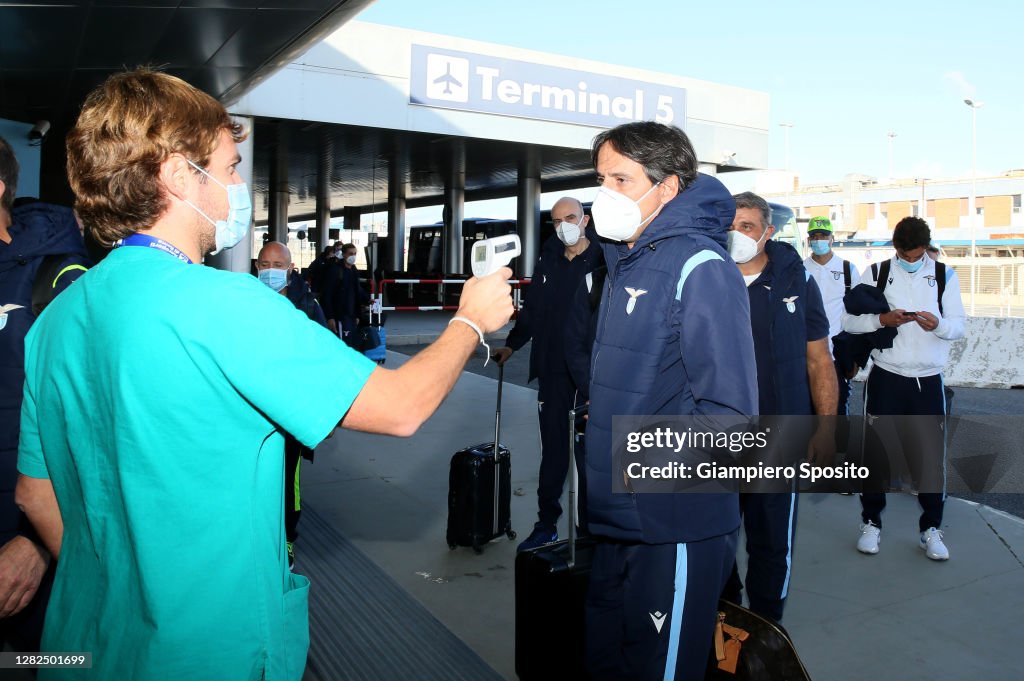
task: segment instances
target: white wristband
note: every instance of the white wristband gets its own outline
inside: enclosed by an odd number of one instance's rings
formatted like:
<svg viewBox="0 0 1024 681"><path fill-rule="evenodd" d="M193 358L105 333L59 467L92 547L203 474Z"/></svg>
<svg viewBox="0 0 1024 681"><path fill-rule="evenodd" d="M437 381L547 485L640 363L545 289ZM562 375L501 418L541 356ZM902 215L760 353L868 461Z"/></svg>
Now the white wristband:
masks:
<svg viewBox="0 0 1024 681"><path fill-rule="evenodd" d="M489 361L491 352L489 346L486 342L482 331L476 323L465 317L456 315L448 323L448 325L456 321L460 321L468 326L477 333L479 339L479 343L485 347L486 355L484 366L486 366Z"/></svg>

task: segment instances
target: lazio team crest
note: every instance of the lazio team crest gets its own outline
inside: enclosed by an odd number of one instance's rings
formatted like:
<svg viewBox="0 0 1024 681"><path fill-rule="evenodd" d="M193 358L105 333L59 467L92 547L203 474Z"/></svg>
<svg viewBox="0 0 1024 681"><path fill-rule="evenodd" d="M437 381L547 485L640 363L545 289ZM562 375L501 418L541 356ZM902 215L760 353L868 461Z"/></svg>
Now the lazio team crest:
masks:
<svg viewBox="0 0 1024 681"><path fill-rule="evenodd" d="M626 308L626 314L628 315L632 314L633 310L635 309L637 298L649 292L643 289L636 289L629 287L625 287L626 292L631 296L627 303Z"/></svg>
<svg viewBox="0 0 1024 681"><path fill-rule="evenodd" d="M24 306L13 304L6 304L0 307L0 332L6 327L8 320L8 313L15 310L24 308Z"/></svg>
<svg viewBox="0 0 1024 681"><path fill-rule="evenodd" d="M796 312L796 307L795 302L799 296L794 296L787 298L783 298L783 302L785 302L787 310L792 314Z"/></svg>

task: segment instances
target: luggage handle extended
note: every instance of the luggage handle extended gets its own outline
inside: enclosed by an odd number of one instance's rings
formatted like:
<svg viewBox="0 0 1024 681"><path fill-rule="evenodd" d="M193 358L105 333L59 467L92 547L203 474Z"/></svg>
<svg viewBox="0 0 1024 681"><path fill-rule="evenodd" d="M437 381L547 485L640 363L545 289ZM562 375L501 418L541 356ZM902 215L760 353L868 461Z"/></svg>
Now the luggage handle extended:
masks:
<svg viewBox="0 0 1024 681"><path fill-rule="evenodd" d="M492 453L494 461L494 494L493 507L494 511L493 520L493 532L496 536L499 532L500 483L499 466L499 446L501 408L503 377L503 364L498 364L498 383L494 441Z"/></svg>
<svg viewBox="0 0 1024 681"><path fill-rule="evenodd" d="M589 410L589 405L585 404L568 412L569 434L569 482L568 501L569 513L568 534L569 556L567 566L570 570L575 566L576 544L577 504L577 497L576 482L578 475L576 468L575 450L576 442L576 421L579 416L586 415Z"/></svg>
<svg viewBox="0 0 1024 681"><path fill-rule="evenodd" d="M503 365L498 364L498 385L495 424L495 429L493 455L496 462L498 458L501 412L502 391L503 381Z"/></svg>

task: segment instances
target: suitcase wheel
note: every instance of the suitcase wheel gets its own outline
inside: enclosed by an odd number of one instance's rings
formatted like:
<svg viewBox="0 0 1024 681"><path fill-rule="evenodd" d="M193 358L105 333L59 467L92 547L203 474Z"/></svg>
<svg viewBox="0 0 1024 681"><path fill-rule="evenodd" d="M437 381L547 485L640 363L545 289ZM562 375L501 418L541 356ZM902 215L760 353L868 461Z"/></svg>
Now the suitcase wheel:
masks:
<svg viewBox="0 0 1024 681"><path fill-rule="evenodd" d="M457 548L457 544L453 543L448 543L448 546L450 550L454 550Z"/></svg>
<svg viewBox="0 0 1024 681"><path fill-rule="evenodd" d="M507 536L509 540L515 540L517 536L517 533L513 530L509 529L506 533Z"/></svg>
<svg viewBox="0 0 1024 681"><path fill-rule="evenodd" d="M482 555L483 553L483 549L479 546L474 545L472 548L475 554L478 555Z"/></svg>

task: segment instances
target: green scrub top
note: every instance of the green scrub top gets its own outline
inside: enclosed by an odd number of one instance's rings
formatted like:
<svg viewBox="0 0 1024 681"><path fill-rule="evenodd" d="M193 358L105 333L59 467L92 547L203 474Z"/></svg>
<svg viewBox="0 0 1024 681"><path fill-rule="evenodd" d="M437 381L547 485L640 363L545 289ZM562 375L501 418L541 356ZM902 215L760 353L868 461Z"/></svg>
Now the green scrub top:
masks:
<svg viewBox="0 0 1024 681"><path fill-rule="evenodd" d="M92 652L92 669L43 670L40 679L300 680L308 650L307 579L288 571L283 523L283 430L312 448L328 435L345 414L376 366L250 275L187 264L160 250L135 246L116 249L51 304L26 337L26 375L18 469L26 476L51 479L64 522L63 544L44 629L43 651Z"/></svg>

